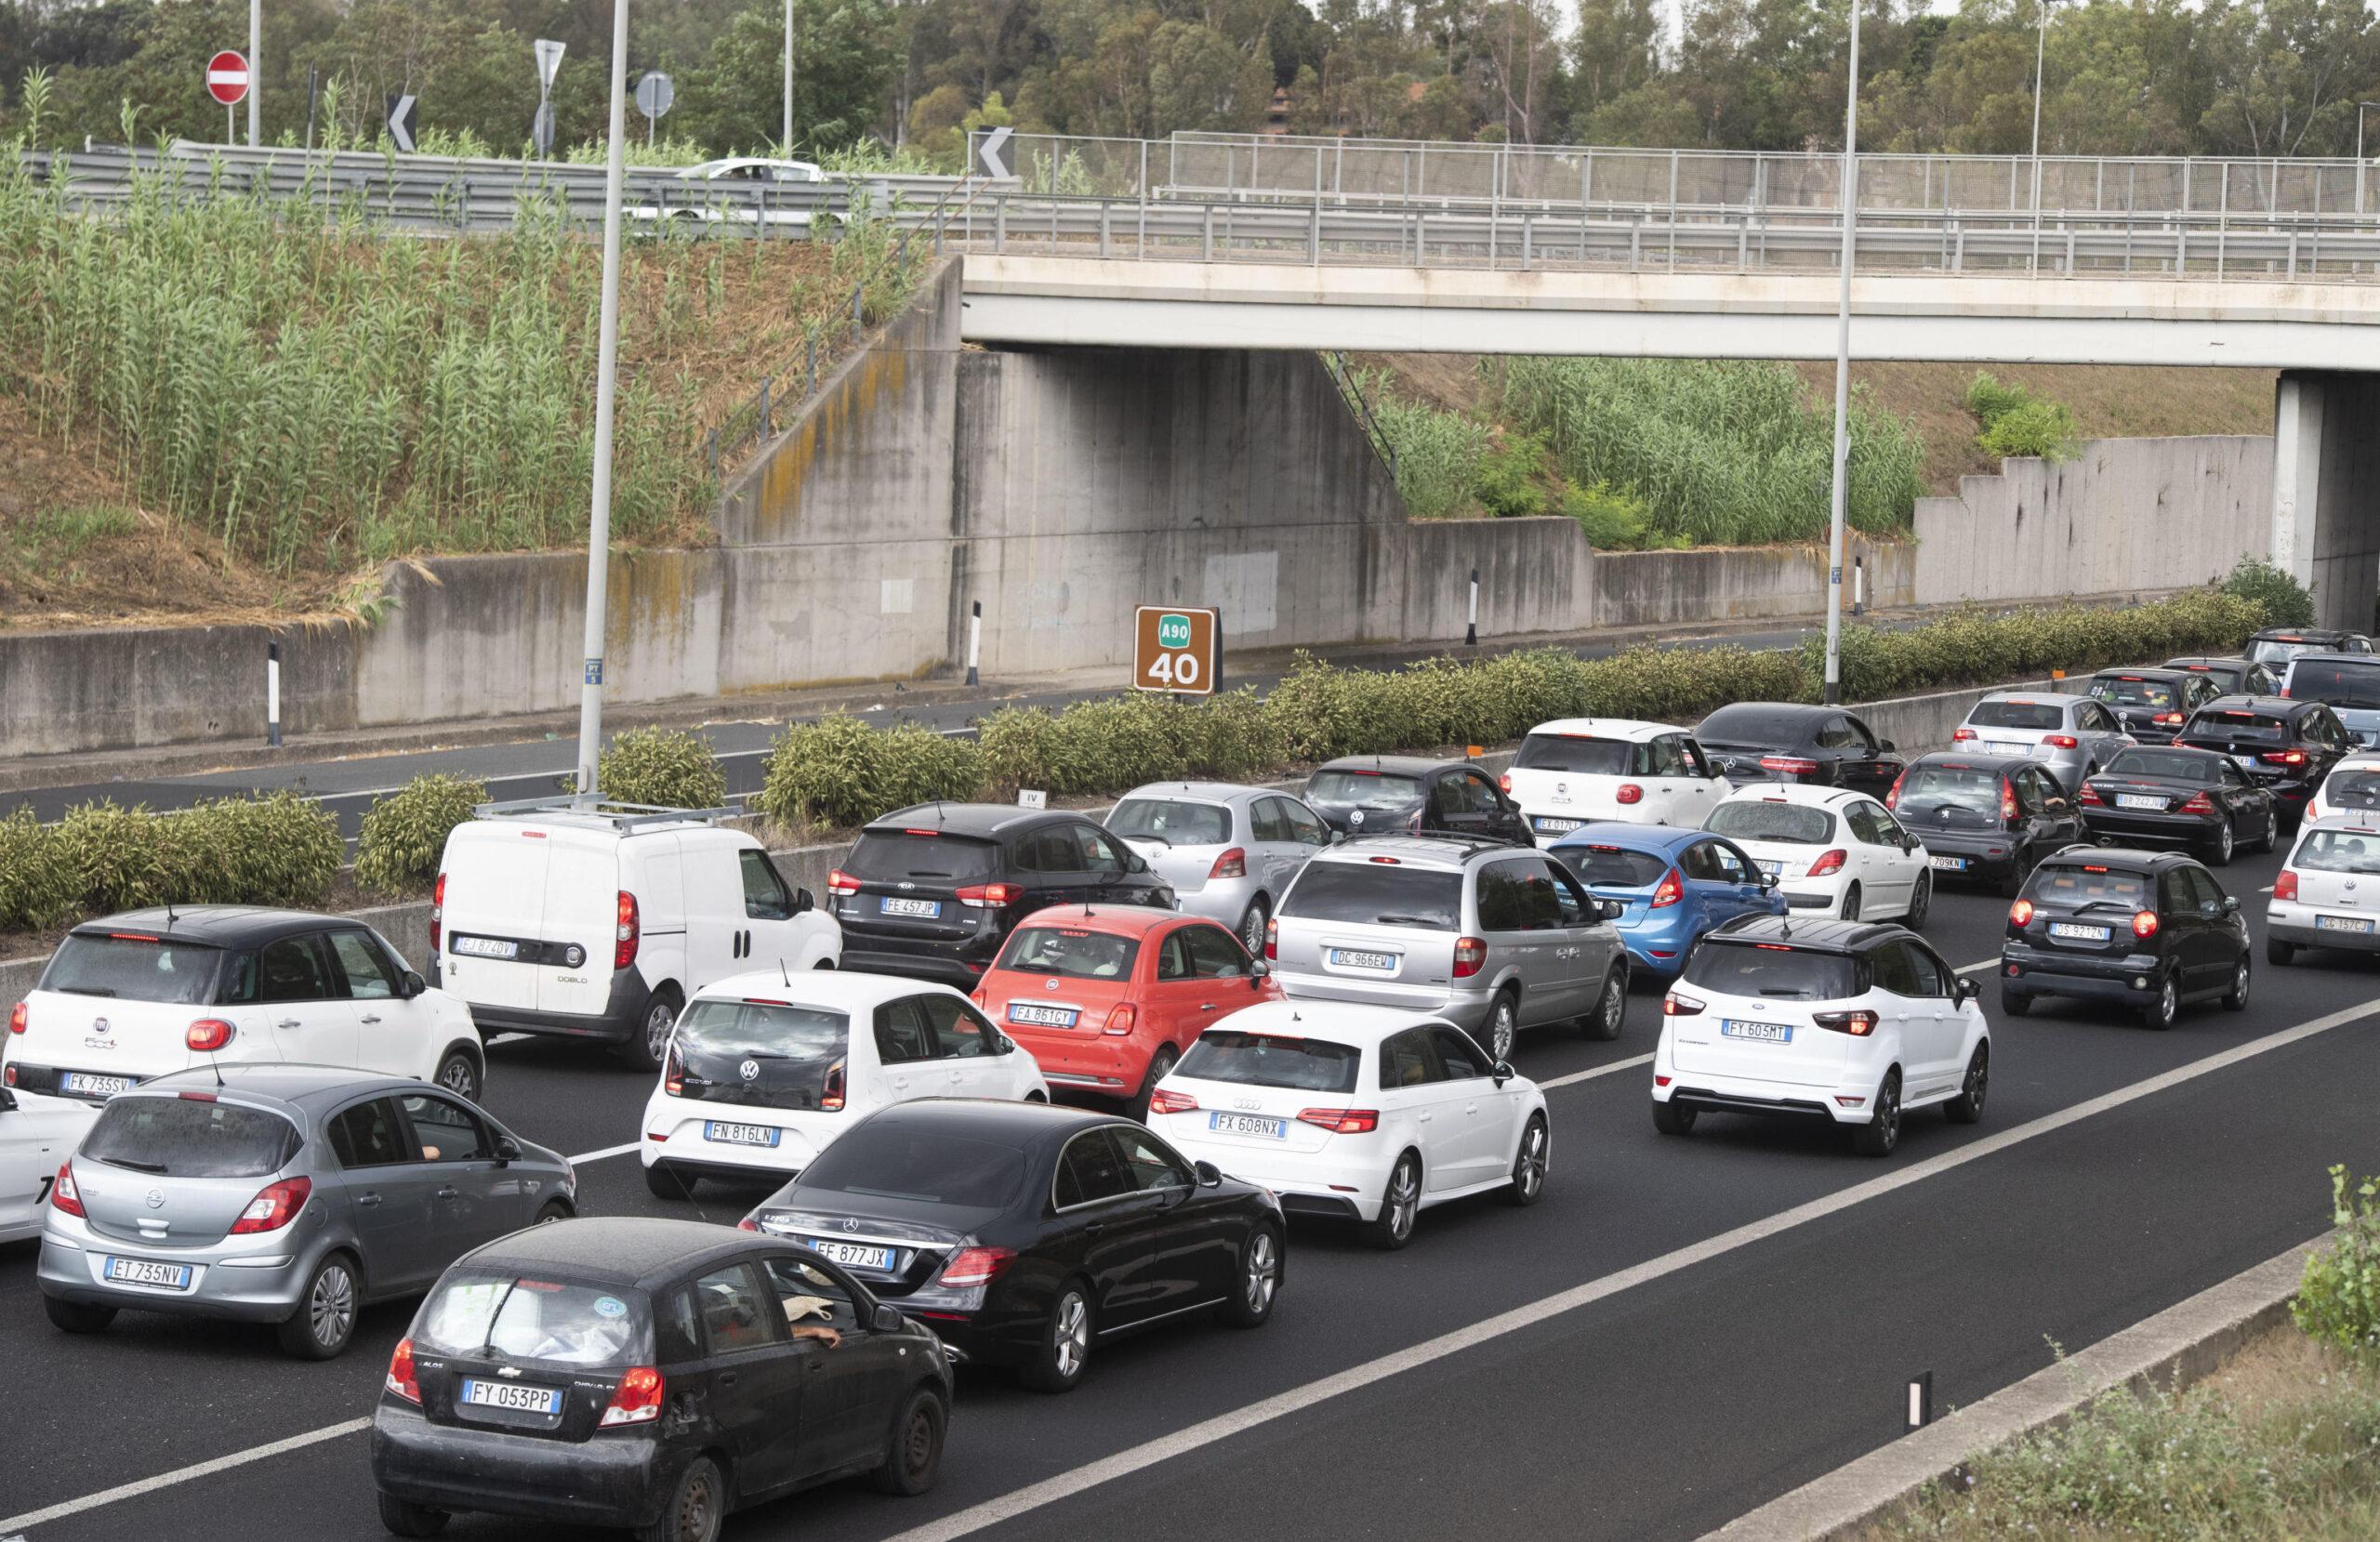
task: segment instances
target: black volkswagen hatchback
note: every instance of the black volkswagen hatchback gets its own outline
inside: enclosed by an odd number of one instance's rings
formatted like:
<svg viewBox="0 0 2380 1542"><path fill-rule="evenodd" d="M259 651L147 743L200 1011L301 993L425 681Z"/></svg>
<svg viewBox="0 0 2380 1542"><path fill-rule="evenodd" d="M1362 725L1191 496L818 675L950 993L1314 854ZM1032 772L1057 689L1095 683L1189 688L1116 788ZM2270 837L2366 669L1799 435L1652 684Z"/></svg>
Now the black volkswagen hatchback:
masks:
<svg viewBox="0 0 2380 1542"><path fill-rule="evenodd" d="M2274 794L2256 784L2228 757L2210 750L2160 745L2123 750L2084 783L2078 795L2084 822L2093 836L2128 842L2171 842L2197 848L2215 865L2227 864L2238 848L2272 850L2280 829Z"/></svg>
<svg viewBox="0 0 2380 1542"><path fill-rule="evenodd" d="M1884 799L1909 831L1923 842L1937 879L1970 879L2000 884L2012 898L2038 861L2082 838L2084 824L2054 775L2030 758L1936 752L1913 760Z"/></svg>
<svg viewBox="0 0 2380 1542"><path fill-rule="evenodd" d="M2250 987L2249 934L2237 899L2228 896L2202 864L2180 853L2078 847L2059 853L2038 867L2010 909L2001 959L2001 1006L2010 1016L2023 1016L2040 996L2060 996L2122 1003L2153 1029L2171 1029L2185 1003L2218 997L2230 1011L2246 1009Z"/></svg>
<svg viewBox="0 0 2380 1542"><path fill-rule="evenodd" d="M969 1100L922 1100L889 1105L860 1122L739 1224L813 1247L929 1325L966 1362L1012 1365L1028 1387L1059 1393L1078 1385L1096 1342L1209 1308L1232 1326L1257 1327L1268 1320L1285 1274L1285 1227L1278 1201L1268 1190L1223 1177L1210 1164L1188 1162L1144 1126L1111 1115L1051 1105Z"/></svg>
<svg viewBox="0 0 2380 1542"><path fill-rule="evenodd" d="M935 1482L950 1408L950 1362L935 1338L814 1252L784 1241L694 1222L648 1218L565 1220L520 1232L465 1255L445 1272L393 1354L374 1421L370 1457L384 1526L400 1536L434 1536L456 1510L633 1529L643 1542L713 1542L727 1512L836 1479L868 1473L885 1493L921 1494Z"/></svg>
<svg viewBox="0 0 2380 1542"><path fill-rule="evenodd" d="M1905 768L1891 741L1880 738L1857 716L1840 707L1769 702L1745 702L1722 706L1699 723L1695 735L1717 771L1739 785L1748 781L1785 781L1846 788L1883 797Z"/></svg>

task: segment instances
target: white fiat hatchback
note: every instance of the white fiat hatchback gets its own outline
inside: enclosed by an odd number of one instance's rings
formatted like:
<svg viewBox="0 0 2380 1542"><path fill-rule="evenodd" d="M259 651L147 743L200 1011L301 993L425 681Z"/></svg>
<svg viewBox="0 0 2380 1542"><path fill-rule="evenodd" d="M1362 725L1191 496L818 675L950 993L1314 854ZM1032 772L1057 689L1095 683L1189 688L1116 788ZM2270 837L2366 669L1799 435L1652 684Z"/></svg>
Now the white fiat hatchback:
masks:
<svg viewBox="0 0 2380 1542"><path fill-rule="evenodd" d="M1355 1219L1374 1245L1394 1250L1409 1243L1419 1211L1467 1195L1501 1192L1513 1205L1532 1205L1541 1193L1551 1157L1547 1101L1535 1083L1491 1059L1471 1036L1442 1019L1397 1008L1286 1000L1246 1008L1210 1025L1153 1093L1148 1123L1184 1154L1276 1192L1288 1213Z"/></svg>
<svg viewBox="0 0 2380 1542"><path fill-rule="evenodd" d="M1819 1116L1851 1128L1859 1151L1881 1157L1897 1148L1906 1111L1938 1104L1956 1124L1979 1120L1989 1082L1990 1037L1974 982L1964 979L1924 941L1901 927L1784 916L1748 917L1723 927L1703 939L1663 1003L1663 1022L1653 1063L1653 1122L1663 1134L1685 1135L1704 1111Z"/></svg>
<svg viewBox="0 0 2380 1542"><path fill-rule="evenodd" d="M1814 913L1848 919L1900 920L1913 929L1922 927L1930 905L1932 883L1928 852L1886 807L1864 793L1813 784L1761 783L1734 791L1709 813L1702 827L1734 841L1781 890L1792 913Z"/></svg>
<svg viewBox="0 0 2380 1542"><path fill-rule="evenodd" d="M1000 1032L964 995L950 987L886 976L826 970L800 973L772 969L719 980L696 992L676 1021L659 1080L643 1112L641 1157L649 1188L659 1197L684 1197L697 1176L789 1178L802 1170L844 1130L879 1106L932 1096L1049 1101L1048 1087L1032 1055Z"/></svg>
<svg viewBox="0 0 2380 1542"><path fill-rule="evenodd" d="M1618 718L1577 718L1545 722L1529 731L1500 784L1520 806L1535 843L1544 847L1590 822L1617 822L1695 827L1732 785L1713 770L1689 731L1671 725Z"/></svg>

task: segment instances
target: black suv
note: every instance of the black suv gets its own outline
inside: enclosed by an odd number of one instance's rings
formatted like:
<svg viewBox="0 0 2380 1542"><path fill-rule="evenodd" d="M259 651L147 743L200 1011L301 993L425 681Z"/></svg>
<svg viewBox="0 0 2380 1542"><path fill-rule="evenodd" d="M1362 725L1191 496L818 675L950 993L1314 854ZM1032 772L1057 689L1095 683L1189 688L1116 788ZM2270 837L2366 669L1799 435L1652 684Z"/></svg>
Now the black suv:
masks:
<svg viewBox="0 0 2380 1542"><path fill-rule="evenodd" d="M2318 652L2368 654L2373 652L2372 639L2363 633L2335 628L2291 627L2268 627L2253 634L2243 651L2247 659L2279 668L2303 653Z"/></svg>
<svg viewBox="0 0 2380 1542"><path fill-rule="evenodd" d="M2272 792L2283 831L2295 831L2307 804L2334 765L2356 748L2356 741L2328 705L2316 701L2234 695L2218 698L2196 710L2175 741L2175 745L2226 753L2251 780Z"/></svg>
<svg viewBox="0 0 2380 1542"><path fill-rule="evenodd" d="M2041 863L2010 910L2001 957L2001 1005L2010 1016L2022 1016L2039 996L2123 1002L2151 1028L2171 1029L2184 1003L2219 997L2228 1010L2243 1010L2248 1004L2250 940L2241 908L2202 864L2180 853L2075 846Z"/></svg>
<svg viewBox="0 0 2380 1542"><path fill-rule="evenodd" d="M1332 829L1350 835L1454 835L1477 837L1526 845L1533 843L1531 832L1519 808L1480 765L1471 760L1406 757L1355 756L1333 760L1316 769L1303 790L1302 798Z"/></svg>
<svg viewBox="0 0 2380 1542"><path fill-rule="evenodd" d="M1082 814L999 805L944 803L919 805L886 815L866 827L842 865L829 876L830 911L843 929L842 968L930 980L971 989L990 966L1015 923L1038 909L1060 904L1104 903L1174 908L1174 893L1166 881L1121 840Z"/></svg>
<svg viewBox="0 0 2380 1542"><path fill-rule="evenodd" d="M1891 741L1879 738L1858 717L1838 706L1747 701L1720 707L1699 725L1695 735L1717 771L1738 784L1759 780L1787 781L1848 788L1883 798L1906 767Z"/></svg>
<svg viewBox="0 0 2380 1542"><path fill-rule="evenodd" d="M2223 690L2210 676L2183 667L2158 668L2113 668L2102 670L2088 682L2085 691L2108 708L2126 733L2141 744L2170 744L2195 709L2221 696Z"/></svg>
<svg viewBox="0 0 2380 1542"><path fill-rule="evenodd" d="M2002 884L2010 898L2018 893L2025 877L2043 858L2082 839L2086 833L2080 813L2054 774L2028 758L1935 752L1914 759L1884 799L1906 829L1923 843L1936 878L1964 878Z"/></svg>

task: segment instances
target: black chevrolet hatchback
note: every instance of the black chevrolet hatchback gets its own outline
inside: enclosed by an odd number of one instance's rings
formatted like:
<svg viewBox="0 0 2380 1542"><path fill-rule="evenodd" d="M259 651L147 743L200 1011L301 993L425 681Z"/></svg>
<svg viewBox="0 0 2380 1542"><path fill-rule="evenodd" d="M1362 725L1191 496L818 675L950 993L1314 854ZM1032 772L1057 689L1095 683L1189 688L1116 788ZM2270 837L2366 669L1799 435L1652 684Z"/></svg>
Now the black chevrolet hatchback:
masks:
<svg viewBox="0 0 2380 1542"><path fill-rule="evenodd" d="M936 1338L812 1250L774 1238L683 1220L623 1218L562 1221L517 1232L466 1255L444 1272L393 1354L374 1421L370 1456L383 1525L400 1536L434 1536L455 1511L475 1511L634 1531L642 1542L713 1542L727 1513L840 1478L867 1474L888 1494L922 1494L936 1479L951 1402L950 1362Z"/></svg>
<svg viewBox="0 0 2380 1542"><path fill-rule="evenodd" d="M2059 996L2122 1004L2153 1029L2170 1029L2187 1003L2217 998L2233 1012L2246 1009L2250 988L2249 933L2237 899L2228 896L2205 866L2180 853L2076 846L2040 864L2010 909L2001 957L2001 1005L2010 1016L2022 1016L2040 996Z"/></svg>

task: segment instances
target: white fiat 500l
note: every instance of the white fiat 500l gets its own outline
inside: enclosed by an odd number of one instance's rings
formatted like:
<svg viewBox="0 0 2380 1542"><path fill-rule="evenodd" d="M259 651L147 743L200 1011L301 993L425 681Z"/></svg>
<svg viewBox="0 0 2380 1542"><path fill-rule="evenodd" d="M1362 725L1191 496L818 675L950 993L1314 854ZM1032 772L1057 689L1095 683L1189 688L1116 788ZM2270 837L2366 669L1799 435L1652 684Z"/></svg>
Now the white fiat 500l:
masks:
<svg viewBox="0 0 2380 1542"><path fill-rule="evenodd" d="M1932 881L1927 850L1880 801L1847 789L1790 784L1759 784L1731 792L1704 820L1703 828L1730 838L1778 884L1792 913L1814 913L1848 919L1901 920L1913 929L1921 927L1930 905Z"/></svg>
<svg viewBox="0 0 2380 1542"><path fill-rule="evenodd" d="M1465 1195L1500 1191L1514 1205L1530 1205L1540 1195L1551 1158L1547 1102L1536 1084L1490 1058L1471 1036L1440 1018L1393 1008L1306 1001L1268 1003L1242 1009L1209 1027L1153 1094L1148 1123L1183 1153L1278 1193L1286 1212L1356 1219L1375 1245L1397 1249L1410 1240L1419 1211Z"/></svg>
<svg viewBox="0 0 2380 1542"><path fill-rule="evenodd" d="M943 1097L1049 1100L1048 1087L1032 1055L998 1031L965 996L950 987L886 976L827 970L789 973L772 969L720 980L697 992L675 1023L659 1081L643 1112L641 1155L649 1189L661 1197L683 1197L695 1176L797 1175L844 1130L877 1107L915 1099Z"/></svg>
<svg viewBox="0 0 2380 1542"><path fill-rule="evenodd" d="M1897 1144L1906 1110L1938 1104L1954 1123L1979 1120L1990 1075L1990 1037L1973 982L1963 979L1924 942L1901 927L1783 917L1752 917L1724 927L1702 941L1663 1003L1664 1018L1653 1064L1653 1120L1662 1134L1686 1135L1702 1112L1734 1112L1824 1117L1852 1128L1860 1151L1888 1155Z"/></svg>
<svg viewBox="0 0 2380 1542"><path fill-rule="evenodd" d="M1589 823L1611 821L1694 827L1730 789L1730 783L1715 772L1689 731L1672 725L1617 718L1577 718L1545 722L1529 731L1501 783L1504 791L1519 804L1535 842L1544 847Z"/></svg>

